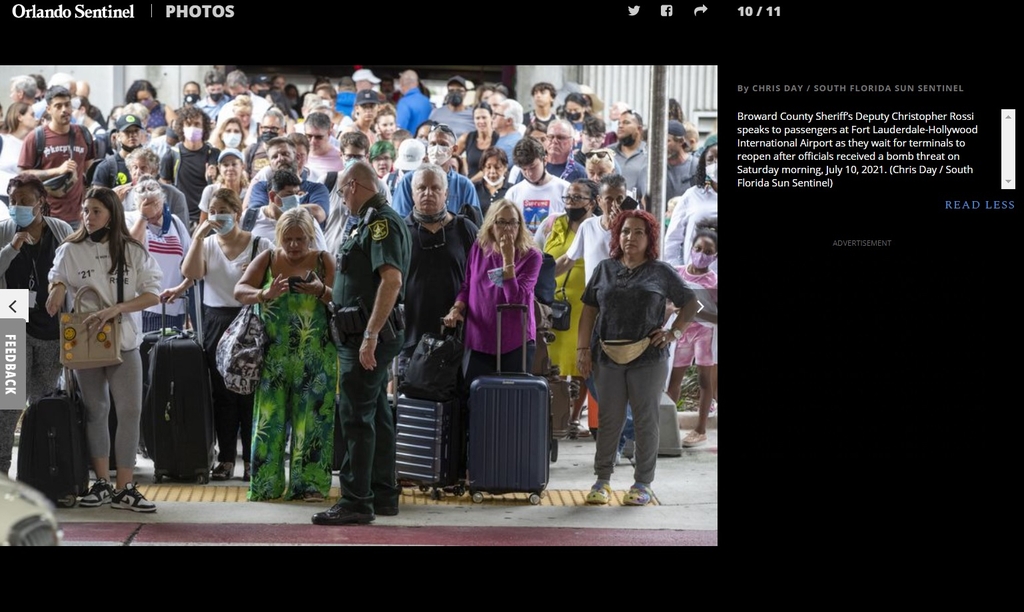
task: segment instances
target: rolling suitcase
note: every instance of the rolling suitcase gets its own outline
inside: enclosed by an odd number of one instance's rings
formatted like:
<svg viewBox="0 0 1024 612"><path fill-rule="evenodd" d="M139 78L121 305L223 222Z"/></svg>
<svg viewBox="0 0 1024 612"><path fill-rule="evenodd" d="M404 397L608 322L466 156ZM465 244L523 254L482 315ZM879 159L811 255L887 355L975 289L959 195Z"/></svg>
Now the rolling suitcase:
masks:
<svg viewBox="0 0 1024 612"><path fill-rule="evenodd" d="M195 334L185 331L160 337L149 352L149 372L150 382L143 408L143 430L149 456L153 460L155 481L159 483L165 477L205 484L209 482L215 447L211 386L206 356L202 343L202 331L201 316L196 316Z"/></svg>
<svg viewBox="0 0 1024 612"><path fill-rule="evenodd" d="M450 488L455 495L461 496L465 491L462 479L464 474L463 461L463 434L460 403L457 398L446 401L423 400L399 396L396 411L396 474L399 481L411 482L423 491L431 490L431 499L442 499L443 489Z"/></svg>
<svg viewBox="0 0 1024 612"><path fill-rule="evenodd" d="M475 503L483 501L483 494L528 493L530 504L538 505L548 482L552 449L549 387L546 378L527 373L498 373L479 377L471 384L469 401L468 488ZM519 310L523 319L523 347L526 343L527 306L515 304L501 304L497 309L498 367L500 371L502 313L507 310ZM527 372L525 349L523 355L523 371Z"/></svg>
<svg viewBox="0 0 1024 612"><path fill-rule="evenodd" d="M17 479L39 490L58 506L71 507L76 506L78 497L88 492L90 464L86 442L83 406L74 384L74 378L69 370L64 369L64 378L67 391L57 390L31 404L24 413L18 454Z"/></svg>

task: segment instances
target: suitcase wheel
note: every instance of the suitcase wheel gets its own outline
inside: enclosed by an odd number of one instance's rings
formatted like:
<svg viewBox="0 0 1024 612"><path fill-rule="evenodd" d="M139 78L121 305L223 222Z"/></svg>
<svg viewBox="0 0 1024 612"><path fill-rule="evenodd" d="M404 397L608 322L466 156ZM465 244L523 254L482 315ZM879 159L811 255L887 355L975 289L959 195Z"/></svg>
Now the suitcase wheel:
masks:
<svg viewBox="0 0 1024 612"><path fill-rule="evenodd" d="M203 474L198 474L196 478L196 483L205 485L209 483L210 479L210 475L207 473Z"/></svg>
<svg viewBox="0 0 1024 612"><path fill-rule="evenodd" d="M430 487L426 485L419 485L419 489L421 493L426 493L430 491Z"/></svg>
<svg viewBox="0 0 1024 612"><path fill-rule="evenodd" d="M531 505L537 505L539 504L541 500L541 496L540 495L536 493L532 493L529 497L529 501Z"/></svg>
<svg viewBox="0 0 1024 612"><path fill-rule="evenodd" d="M444 496L442 489L434 488L431 492L430 496L432 500L436 501L441 500Z"/></svg>
<svg viewBox="0 0 1024 612"><path fill-rule="evenodd" d="M70 494L57 500L57 505L64 508L70 508L76 506L78 501L77 496Z"/></svg>
<svg viewBox="0 0 1024 612"><path fill-rule="evenodd" d="M472 495L472 501L475 503L482 503L483 499L483 494L480 492L473 492Z"/></svg>
<svg viewBox="0 0 1024 612"><path fill-rule="evenodd" d="M155 482L158 484L162 482L164 478L164 474L155 474L154 477Z"/></svg>

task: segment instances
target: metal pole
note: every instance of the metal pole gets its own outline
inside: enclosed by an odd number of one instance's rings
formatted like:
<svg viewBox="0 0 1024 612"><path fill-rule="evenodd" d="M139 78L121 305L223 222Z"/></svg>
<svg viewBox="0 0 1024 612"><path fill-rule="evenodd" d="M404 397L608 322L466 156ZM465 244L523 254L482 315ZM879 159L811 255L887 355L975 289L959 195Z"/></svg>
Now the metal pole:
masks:
<svg viewBox="0 0 1024 612"><path fill-rule="evenodd" d="M665 236L663 220L665 216L666 196L665 180L667 165L667 123L668 119L667 66L651 66L651 117L647 119L648 175L648 192L649 202L648 209L659 223L660 235L659 251L664 258L664 244Z"/></svg>

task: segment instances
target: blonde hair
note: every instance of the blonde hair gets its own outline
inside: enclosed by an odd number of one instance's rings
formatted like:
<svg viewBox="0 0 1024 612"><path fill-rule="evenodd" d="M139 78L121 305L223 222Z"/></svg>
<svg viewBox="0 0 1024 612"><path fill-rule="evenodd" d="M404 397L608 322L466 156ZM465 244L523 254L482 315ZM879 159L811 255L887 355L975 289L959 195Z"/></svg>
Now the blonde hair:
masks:
<svg viewBox="0 0 1024 612"><path fill-rule="evenodd" d="M284 245L284 234L289 230L296 227L300 228L308 240L310 247L315 244L316 236L313 217L305 208L299 207L287 211L281 214L276 223L275 236L275 242L278 247L283 249Z"/></svg>
<svg viewBox="0 0 1024 612"><path fill-rule="evenodd" d="M520 255L537 248L532 236L526 226L525 219L521 210L514 202L502 197L491 204L477 235L477 242L485 251L492 252L497 251L497 245L492 232L498 214L504 210L509 209L513 210L519 223L515 243L515 251Z"/></svg>

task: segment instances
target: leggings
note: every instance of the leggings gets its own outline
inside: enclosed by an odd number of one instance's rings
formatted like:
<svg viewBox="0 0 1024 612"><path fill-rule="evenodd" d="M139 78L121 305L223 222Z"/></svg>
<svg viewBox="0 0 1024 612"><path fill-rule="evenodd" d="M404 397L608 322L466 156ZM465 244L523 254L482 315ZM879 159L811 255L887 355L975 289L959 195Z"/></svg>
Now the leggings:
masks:
<svg viewBox="0 0 1024 612"><path fill-rule="evenodd" d="M109 415L111 395L114 401L118 423L114 445L116 464L119 468L134 468L139 445L142 399L142 370L140 353L138 348L121 352L123 363L102 368L86 369L74 371L85 407L87 444L91 458L108 458L110 454Z"/></svg>

